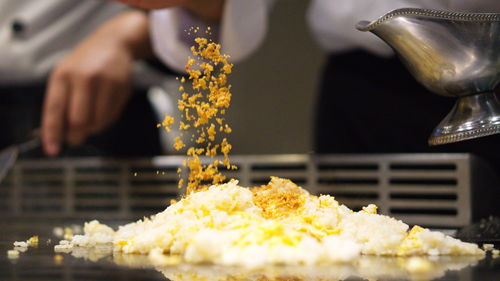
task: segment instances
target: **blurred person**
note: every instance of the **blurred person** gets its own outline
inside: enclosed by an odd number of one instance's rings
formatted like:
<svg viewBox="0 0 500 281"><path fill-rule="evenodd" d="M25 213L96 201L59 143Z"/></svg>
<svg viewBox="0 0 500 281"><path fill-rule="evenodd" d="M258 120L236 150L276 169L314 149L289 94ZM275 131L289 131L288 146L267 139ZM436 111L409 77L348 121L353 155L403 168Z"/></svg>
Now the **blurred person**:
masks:
<svg viewBox="0 0 500 281"><path fill-rule="evenodd" d="M355 29L356 22L363 20L374 20L397 8L423 8L454 11L475 12L500 12L500 2L495 0L375 0L312 0L306 17L317 41L329 54L325 65L316 109L315 148L318 153L389 153L412 152L471 152L486 160L495 167L495 173L500 172L500 155L493 152L500 141L500 134L456 143L437 146L428 146L427 141L433 130L451 109L455 103L455 99L434 94L417 82L394 54L388 45L370 32L361 32Z"/></svg>
<svg viewBox="0 0 500 281"><path fill-rule="evenodd" d="M132 9L118 3L94 0L50 0L46 1L28 0L7 0L0 3L0 102L0 147L20 142L29 137L31 131L41 126L41 135L44 149L47 155L58 155L64 143L74 146L80 145L91 135L88 146L70 150L72 155L154 155L160 153L156 118L146 97L147 86L130 82L136 60L153 58L148 35L148 15L143 11ZM123 116L117 121L124 110Z"/></svg>
<svg viewBox="0 0 500 281"><path fill-rule="evenodd" d="M411 7L458 11L481 12L500 11L500 2L492 0L466 1L448 0L312 0L307 15L308 22L318 43L330 53L325 66L316 109L315 136L314 150L318 153L385 153L408 152L473 152L500 167L500 159L490 153L491 148L500 140L500 136L491 136L463 142L432 147L428 146L427 140L432 131L453 106L456 100L431 93L416 81L395 56L388 45L371 33L356 31L355 26L359 20L374 20L397 8ZM267 16L275 0L226 0L223 4L218 27L220 42L224 51L240 60L252 53L261 44L267 29ZM183 43L184 35L174 26L183 20L195 22L197 18L179 8L170 8L174 2L188 3L188 0L118 0L122 2L147 8L169 8L153 12L151 26L152 39L154 48L163 61L178 71L182 71L184 59L189 53L187 44ZM213 7L221 7L216 0Z"/></svg>

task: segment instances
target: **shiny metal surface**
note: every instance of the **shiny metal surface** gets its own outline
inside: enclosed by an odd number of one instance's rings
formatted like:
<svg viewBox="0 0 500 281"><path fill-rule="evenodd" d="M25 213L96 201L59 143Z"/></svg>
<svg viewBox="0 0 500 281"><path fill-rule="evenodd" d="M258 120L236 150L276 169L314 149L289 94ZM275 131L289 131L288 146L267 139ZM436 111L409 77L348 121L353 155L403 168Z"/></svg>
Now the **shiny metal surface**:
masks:
<svg viewBox="0 0 500 281"><path fill-rule="evenodd" d="M461 97L459 98L449 114L444 118L433 132L429 141L431 145L436 145L454 142L500 133L500 106L496 93L490 92L489 93L479 94Z"/></svg>
<svg viewBox="0 0 500 281"><path fill-rule="evenodd" d="M459 13L421 9L407 8L395 10L372 22L362 21L358 23L357 29L363 31L369 31L378 36L391 46L415 78L432 92L442 95L459 98L454 109L438 126L429 140L429 144L435 145L500 133L500 105L493 92L500 82L500 14L488 13Z"/></svg>
<svg viewBox="0 0 500 281"><path fill-rule="evenodd" d="M104 281L133 280L139 281L186 280L194 281L201 280L209 281L224 280L350 280L376 280L385 281L389 280L464 281L485 281L493 280L500 275L500 259L495 259L490 256L485 257L416 257L418 259L364 256L352 263L332 264L317 266L278 266L255 269L205 265L189 265L183 264L171 266L153 266L148 260L147 256L139 255L125 255L117 253L111 253L111 247L103 246L91 249L80 248L70 253L54 253L52 248L54 243L46 244L47 239L51 238L54 242L55 237L41 236L38 248L30 248L17 259L11 260L6 257L6 251L12 248L12 241L26 238L15 236L3 237L0 241L0 280L7 281L33 280L40 281L93 281L100 280ZM415 261L418 266L423 263L424 267L415 266Z"/></svg>

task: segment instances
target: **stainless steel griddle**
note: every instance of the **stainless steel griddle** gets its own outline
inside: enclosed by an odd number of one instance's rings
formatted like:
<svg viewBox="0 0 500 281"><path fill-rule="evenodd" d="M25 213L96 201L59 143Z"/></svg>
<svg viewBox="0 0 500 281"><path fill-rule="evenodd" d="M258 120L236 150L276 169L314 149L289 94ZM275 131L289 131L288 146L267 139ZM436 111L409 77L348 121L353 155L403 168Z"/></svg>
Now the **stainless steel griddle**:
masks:
<svg viewBox="0 0 500 281"><path fill-rule="evenodd" d="M53 244L59 240L52 236L52 229L57 226L80 225L87 220L96 218L109 225L116 226L161 211L168 205L169 199L178 196L176 168L182 163L183 157L158 157L158 158L128 161L96 158L45 160L21 160L13 168L0 187L0 280L42 280L76 280L80 281L105 280L168 280L158 270L132 259L124 259L140 268L128 267L108 256L95 262L63 254L64 259L59 265L54 259ZM358 208L369 203L378 203L383 213L398 217L411 224L420 224L436 228L456 229L471 223L475 217L491 214L488 203L478 207L476 193L486 194L493 199L496 185L479 160L468 154L390 154L386 155L286 155L236 156L231 159L241 167L238 171L231 171L227 176L237 178L245 186L259 185L267 182L270 175L290 178L313 193L331 194L351 208ZM480 261L468 260L445 260L433 261L438 268L460 268L460 270L443 271L439 274L422 280L458 280L462 281L485 280L500 280L500 260L488 257ZM34 234L41 237L40 249L30 249L17 260L7 260L7 250L12 249L12 242L26 240ZM393 275L401 269L394 268L395 260L374 260L381 263L379 267L380 280L416 280L404 275ZM323 272L331 274L347 274L342 280L359 270L351 266L305 269L312 275ZM183 267L180 272L224 272L228 269L207 266L202 268L192 267ZM290 273L301 268L280 268L281 272ZM163 272L171 275L177 268L170 268ZM54 242L50 245L44 244L48 237Z"/></svg>
<svg viewBox="0 0 500 281"><path fill-rule="evenodd" d="M500 276L500 258L494 259L489 256L479 261L474 258L468 257L442 258L432 261L434 271L428 275L410 274L400 267L401 259L369 257L358 263L312 267L276 267L249 271L243 269L204 265L198 266L181 266L162 268L155 268L147 262L146 256L132 255L128 257L119 256L115 257L95 254L86 257L80 253L81 257L76 257L70 254L60 254L63 258L61 262L54 259L53 245L45 245L45 237L41 237L41 242L39 248L31 248L16 260L8 260L5 254L12 246L12 241L0 240L0 281L18 281L22 280L51 281L57 280L64 281L126 281L181 280L165 277L180 274L188 276L193 274L215 276L204 280L235 280L230 278L238 275L269 276L269 271L274 276L281 276L282 280L304 280L300 278L312 278L309 280L320 280L317 276L330 280L363 280L368 276L377 276L379 281L392 280L489 281L497 281ZM258 280L275 280L270 278Z"/></svg>

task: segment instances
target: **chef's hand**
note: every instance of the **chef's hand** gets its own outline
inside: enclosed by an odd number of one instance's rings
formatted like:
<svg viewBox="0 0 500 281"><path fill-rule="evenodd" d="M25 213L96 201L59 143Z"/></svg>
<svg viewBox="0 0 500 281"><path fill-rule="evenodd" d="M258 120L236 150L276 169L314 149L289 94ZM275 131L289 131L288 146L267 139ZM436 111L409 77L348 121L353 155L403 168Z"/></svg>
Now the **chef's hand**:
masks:
<svg viewBox="0 0 500 281"><path fill-rule="evenodd" d="M78 145L83 143L88 136L102 131L118 119L131 94L130 81L133 63L136 58L149 56L150 50L148 31L148 19L145 13L136 10L122 13L102 26L78 45L68 56L59 63L50 76L43 108L42 119L42 138L44 150L50 157L58 154L64 141L71 145Z"/></svg>
<svg viewBox="0 0 500 281"><path fill-rule="evenodd" d="M198 17L203 20L212 21L216 21L221 19L223 8L224 0L114 0L120 2L143 9L157 9L168 8L176 6L182 6L189 10Z"/></svg>

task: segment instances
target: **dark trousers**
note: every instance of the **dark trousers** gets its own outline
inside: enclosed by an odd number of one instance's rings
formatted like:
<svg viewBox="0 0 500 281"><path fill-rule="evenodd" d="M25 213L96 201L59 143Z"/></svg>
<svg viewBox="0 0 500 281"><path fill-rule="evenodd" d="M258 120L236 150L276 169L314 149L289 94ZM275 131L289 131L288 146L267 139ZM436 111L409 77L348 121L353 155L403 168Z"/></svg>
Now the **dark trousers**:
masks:
<svg viewBox="0 0 500 281"><path fill-rule="evenodd" d="M152 109L146 97L146 89L135 89L134 93L119 120L113 125L101 134L90 137L85 144L79 147L65 147L62 152L62 156L87 156L128 157L153 156L161 153L158 131L156 127L157 122ZM40 119L46 83L36 83L30 85L0 86L0 148L27 140L34 129L40 127ZM42 150L30 152L30 156L43 156Z"/></svg>
<svg viewBox="0 0 500 281"><path fill-rule="evenodd" d="M496 169L496 174L500 174L500 134L457 143L430 147L427 143L428 138L433 130L452 108L456 99L440 96L432 93L419 84L396 58L382 58L363 51L354 51L347 53L331 55L325 65L317 108L315 135L315 148L317 153L391 153L426 152L471 152L488 162Z"/></svg>

